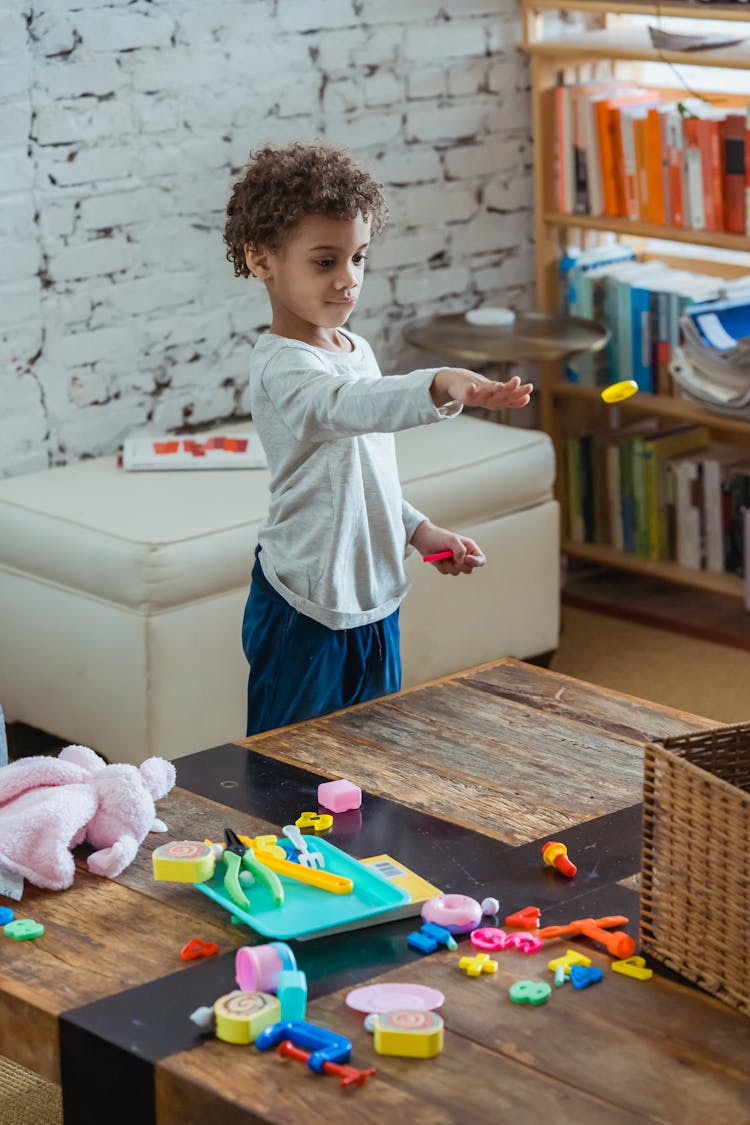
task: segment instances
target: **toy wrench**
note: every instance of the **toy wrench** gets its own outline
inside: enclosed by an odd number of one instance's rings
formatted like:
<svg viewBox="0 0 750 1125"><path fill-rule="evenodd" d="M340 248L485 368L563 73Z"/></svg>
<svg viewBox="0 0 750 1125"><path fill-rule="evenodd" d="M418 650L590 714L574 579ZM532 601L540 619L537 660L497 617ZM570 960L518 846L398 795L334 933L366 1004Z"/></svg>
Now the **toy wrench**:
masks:
<svg viewBox="0 0 750 1125"><path fill-rule="evenodd" d="M239 873L242 868L246 868L260 881L266 884L276 907L284 903L284 890L279 878L267 867L258 862L252 850L242 843L234 831L224 828L225 846L222 858L227 869L224 880L224 887L230 899L236 905L245 909L249 907L249 902L239 882Z"/></svg>
<svg viewBox="0 0 750 1125"><path fill-rule="evenodd" d="M351 879L328 872L308 868L299 864L280 859L266 851L260 850L254 853L255 859L272 871L285 876L293 880L308 884L333 893L342 894L352 893L353 883Z"/></svg>

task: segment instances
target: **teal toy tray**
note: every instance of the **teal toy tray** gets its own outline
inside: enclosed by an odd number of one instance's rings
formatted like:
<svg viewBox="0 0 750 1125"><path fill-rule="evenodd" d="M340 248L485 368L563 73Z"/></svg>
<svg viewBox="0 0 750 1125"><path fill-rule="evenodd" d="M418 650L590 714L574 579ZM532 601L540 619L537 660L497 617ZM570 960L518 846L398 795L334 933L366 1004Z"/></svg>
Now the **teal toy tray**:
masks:
<svg viewBox="0 0 750 1125"><path fill-rule="evenodd" d="M312 936L319 930L329 930L334 926L343 927L383 913L411 900L409 892L395 886L389 881L324 839L308 837L310 851L320 851L326 862L323 870L352 879L354 889L348 894L337 894L279 875L285 894L284 904L276 907L266 885L258 880L242 887L250 903L249 909L242 909L229 898L222 886L226 867L219 861L212 878L203 883L195 884L196 888L261 935L278 940L283 940Z"/></svg>

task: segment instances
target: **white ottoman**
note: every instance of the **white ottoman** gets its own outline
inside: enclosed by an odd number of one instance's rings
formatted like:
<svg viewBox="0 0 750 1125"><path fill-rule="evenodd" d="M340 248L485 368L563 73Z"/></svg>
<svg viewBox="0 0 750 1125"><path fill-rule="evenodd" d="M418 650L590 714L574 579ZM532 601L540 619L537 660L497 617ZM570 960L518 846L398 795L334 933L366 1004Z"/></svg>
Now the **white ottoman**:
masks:
<svg viewBox="0 0 750 1125"><path fill-rule="evenodd" d="M123 473L111 456L0 481L0 697L7 721L21 721L97 749L111 760L137 763L154 754L172 758L245 735L246 668L239 631L258 529L266 514L268 474L260 470ZM414 553L408 565L414 586L401 611L404 687L505 655L524 658L555 649L559 626L558 508L552 497L555 458L547 435L462 417L449 423L414 429L396 436L405 495L435 522L475 537L487 555L487 567L470 577L443 578Z"/></svg>

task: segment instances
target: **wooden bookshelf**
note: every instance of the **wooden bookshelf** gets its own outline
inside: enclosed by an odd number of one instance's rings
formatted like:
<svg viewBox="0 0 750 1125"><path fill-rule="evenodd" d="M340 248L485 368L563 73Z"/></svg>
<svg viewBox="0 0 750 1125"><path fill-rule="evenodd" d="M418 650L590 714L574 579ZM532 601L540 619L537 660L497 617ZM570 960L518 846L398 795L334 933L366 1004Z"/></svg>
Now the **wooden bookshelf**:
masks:
<svg viewBox="0 0 750 1125"><path fill-rule="evenodd" d="M558 280L561 249L571 241L587 248L609 231L639 250L655 239L695 247L698 258L702 248L739 253L750 251L750 236L673 228L609 217L559 213L554 205L555 159L555 126L549 111L548 91L556 85L560 72L579 72L586 78L622 77L638 82L638 62L750 71L750 5L688 3L672 0L522 0L523 49L530 59L534 186L534 225L538 306L549 313L559 308ZM540 422L554 442L559 466L563 467L566 426L580 427L582 417L604 427L622 414L623 420L649 415L677 424L681 421L706 424L718 440L747 446L750 459L750 422L709 411L686 399L640 393L610 409L601 404L600 389L563 381L557 365L542 365L539 393ZM744 584L736 575L686 568L675 563L657 562L607 546L563 538L562 550L571 556L685 585L691 585L741 598ZM666 17L738 22L738 34L747 40L733 46L697 51L665 51L652 46L646 27L623 26L624 15L652 16L662 28ZM579 13L597 26L550 34L545 25L545 13ZM750 272L750 265L723 264L715 258L702 262L685 260L684 267L728 277ZM567 528L566 491L562 470L558 475L558 496L562 512L561 527ZM715 104L738 105L737 95L712 95ZM663 260L669 262L675 252L667 250ZM647 257L663 257L651 249Z"/></svg>

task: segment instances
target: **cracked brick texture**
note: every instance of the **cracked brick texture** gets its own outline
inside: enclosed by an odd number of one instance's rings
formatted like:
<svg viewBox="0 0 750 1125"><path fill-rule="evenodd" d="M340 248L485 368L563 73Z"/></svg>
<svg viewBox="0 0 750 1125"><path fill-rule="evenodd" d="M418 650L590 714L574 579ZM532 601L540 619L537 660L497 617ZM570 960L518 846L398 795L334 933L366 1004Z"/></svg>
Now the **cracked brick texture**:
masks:
<svg viewBox="0 0 750 1125"><path fill-rule="evenodd" d="M0 0L0 477L114 451L125 435L139 430L170 431L248 416L248 352L271 316L265 292L255 281L234 278L222 240L226 201L251 149L262 143L321 139L348 145L384 184L392 218L371 249L364 292L350 326L368 337L386 373L438 361L405 345L402 327L417 318L491 302L529 307L532 302L531 154L527 66L515 46L521 34L514 0L95 0Z"/></svg>

